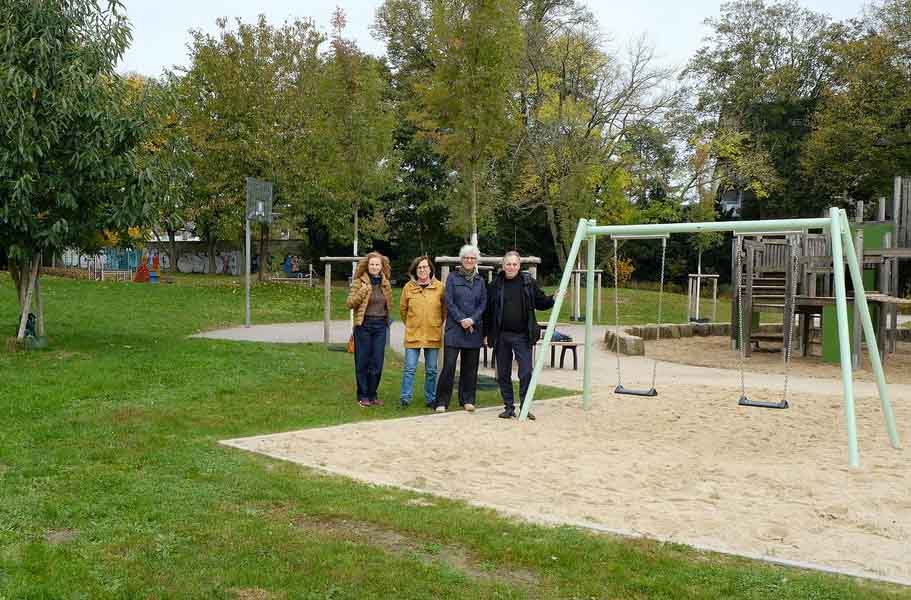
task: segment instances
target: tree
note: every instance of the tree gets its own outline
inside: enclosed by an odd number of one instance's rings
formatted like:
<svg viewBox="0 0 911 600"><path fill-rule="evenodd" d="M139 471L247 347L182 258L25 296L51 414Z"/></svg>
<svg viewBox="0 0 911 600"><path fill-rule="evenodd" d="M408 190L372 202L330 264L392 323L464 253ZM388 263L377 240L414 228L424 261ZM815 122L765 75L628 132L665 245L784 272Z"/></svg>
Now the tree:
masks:
<svg viewBox="0 0 911 600"><path fill-rule="evenodd" d="M825 91L820 109L813 119L813 130L807 141L807 150L803 153L801 166L805 177L819 197L829 199L846 191L855 199L870 200L890 194L893 177L911 169L911 100L906 92L911 84L911 32L906 11L904 21L896 18L896 7L901 6L907 11L907 2L892 1L877 8L866 22L859 23L854 36L835 48L839 59L833 84Z"/></svg>
<svg viewBox="0 0 911 600"><path fill-rule="evenodd" d="M628 222L635 219L636 211L627 196L632 184L631 166L646 158L634 151L637 142L644 149L646 133L656 132L656 123L681 100L681 92L670 85L673 71L654 66L652 50L644 39L633 42L624 59L600 51L599 36L591 18L583 18L578 11L568 11L562 21L557 14L538 16L551 24L549 36L529 35L528 40L539 45L528 49L523 97L524 132L513 150L519 161L518 173L521 183L515 186L514 203L527 209L543 207L560 266L564 266L569 243L579 218L594 218L607 223ZM536 26L527 25L527 29L536 30Z"/></svg>
<svg viewBox="0 0 911 600"><path fill-rule="evenodd" d="M322 165L319 178L319 189L330 201L323 204L322 219L336 239L353 240L355 254L359 253L360 213L371 206L388 187L397 162L393 152L394 110L388 92L388 79L380 62L359 50L354 42L343 37L345 15L340 9L335 12L331 49L324 58L320 82L319 103L321 115L319 126L319 143ZM386 237L386 228L382 212L375 212L366 222L367 241Z"/></svg>
<svg viewBox="0 0 911 600"><path fill-rule="evenodd" d="M283 190L287 198L274 198L274 204L290 204L302 197L300 193L314 178L316 156L309 147L317 142L314 124L319 118L312 100L314 83L319 69L319 47L323 39L310 20L294 21L273 28L261 15L253 25L237 21L235 29L229 28L227 20L219 19L217 37L193 31L190 46L191 64L181 79L180 90L186 130L192 145L192 179L189 214L198 235L208 241L210 270L214 270L214 250L217 239L239 239L244 226L245 178L250 176L274 181L276 194ZM262 257L267 256L268 227L264 225L260 232ZM262 259L260 272L262 276L266 261Z"/></svg>
<svg viewBox="0 0 911 600"><path fill-rule="evenodd" d="M722 5L721 17L705 21L714 30L708 41L689 62L684 74L697 82L699 103L697 107L711 128L712 153L718 160L717 167L721 172L721 189L751 190L760 202L756 208L760 217L794 215L817 212L812 194L805 187L799 171L800 158L811 118L833 75L834 64L833 45L845 34L841 24L832 24L827 16L800 7L795 0L768 3L763 0L738 0Z"/></svg>
<svg viewBox="0 0 911 600"><path fill-rule="evenodd" d="M522 45L518 3L514 0L433 0L430 4L430 28L426 31L427 61L434 66L428 76L416 86L421 108L415 116L416 123L436 144L440 152L451 161L466 192L472 244L478 243L479 191L491 161L502 155L513 131L515 122L510 116L511 94L515 88Z"/></svg>
<svg viewBox="0 0 911 600"><path fill-rule="evenodd" d="M113 70L130 42L130 30L119 0L100 3L90 0L51 1L7 0L0 26L0 72L5 76L0 95L0 243L9 248L10 265L21 308L18 337L22 339L33 296L38 292L41 258L72 246L89 250L98 243L98 232L104 230L125 232L128 227L144 223L148 213L147 188L154 174L137 165L137 147L144 138L147 125L143 109L130 101L127 85ZM43 326L39 297L39 334Z"/></svg>
<svg viewBox="0 0 911 600"><path fill-rule="evenodd" d="M147 137L139 147L139 165L146 166L158 174L152 194L152 233L161 241L160 231L164 231L168 237L170 270L176 271L179 258L177 250L176 234L188 226L189 197L192 180L192 165L191 148L177 91L180 81L172 74L166 74L162 80L148 79L138 75L131 75L128 79L131 89L135 90L138 99L143 97L151 127Z"/></svg>

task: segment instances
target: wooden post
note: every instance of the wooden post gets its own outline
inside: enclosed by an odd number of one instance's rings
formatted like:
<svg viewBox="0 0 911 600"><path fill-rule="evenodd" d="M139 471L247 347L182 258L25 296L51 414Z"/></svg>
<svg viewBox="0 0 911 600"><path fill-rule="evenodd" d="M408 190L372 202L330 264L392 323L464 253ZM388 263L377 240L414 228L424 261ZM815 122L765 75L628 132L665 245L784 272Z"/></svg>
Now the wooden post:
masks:
<svg viewBox="0 0 911 600"><path fill-rule="evenodd" d="M881 222L886 221L886 197L882 196L878 198L878 203L877 220Z"/></svg>
<svg viewBox="0 0 911 600"><path fill-rule="evenodd" d="M711 322L714 323L716 322L717 314L717 303L718 294L717 296L718 286L718 276L712 278L713 284L713 288L712 299L713 303L712 316Z"/></svg>
<svg viewBox="0 0 911 600"><path fill-rule="evenodd" d="M600 324L602 317L602 275L601 271L596 273L597 291L597 319Z"/></svg>
<svg viewBox="0 0 911 600"><path fill-rule="evenodd" d="M860 347L862 330L860 312L860 304L857 298L857 290L854 291L853 314L853 318L851 338L851 360L852 368L859 369L862 355ZM859 258L861 266L861 273L863 273L863 262L864 242L863 231L859 226L854 236L855 253ZM862 202L858 202L858 206L862 206Z"/></svg>
<svg viewBox="0 0 911 600"><path fill-rule="evenodd" d="M538 277L537 272L537 265L533 264L531 264L528 270L530 274L533 279L537 280Z"/></svg>
<svg viewBox="0 0 911 600"><path fill-rule="evenodd" d="M330 343L331 313L331 263L327 261L325 265L324 298L324 344L328 345Z"/></svg>
<svg viewBox="0 0 911 600"><path fill-rule="evenodd" d="M742 318L744 333L742 336L745 344L744 353L748 358L752 353L752 343L751 339L752 333L753 309L753 289L755 250L755 246L748 244L746 255L746 274L744 279L745 297L743 304L743 313Z"/></svg>
<svg viewBox="0 0 911 600"><path fill-rule="evenodd" d="M445 264L441 266L441 281L444 287L445 287L449 274L450 270L449 264Z"/></svg>

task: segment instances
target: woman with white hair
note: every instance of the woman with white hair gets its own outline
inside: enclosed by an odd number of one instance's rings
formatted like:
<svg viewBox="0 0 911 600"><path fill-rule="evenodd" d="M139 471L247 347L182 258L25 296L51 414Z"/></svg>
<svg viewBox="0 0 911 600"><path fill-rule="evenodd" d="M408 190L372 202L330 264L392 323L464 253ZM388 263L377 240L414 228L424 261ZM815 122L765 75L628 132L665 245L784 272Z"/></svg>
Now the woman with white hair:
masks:
<svg viewBox="0 0 911 600"><path fill-rule="evenodd" d="M444 295L447 312L444 340L444 352L443 365L438 382L436 402L436 412L447 411L452 394L456 364L460 357L459 403L466 411L473 412L476 404L477 373L480 350L483 339L483 316L486 306L486 285L478 269L480 254L478 248L472 245L464 245L459 252L461 265L447 278Z"/></svg>

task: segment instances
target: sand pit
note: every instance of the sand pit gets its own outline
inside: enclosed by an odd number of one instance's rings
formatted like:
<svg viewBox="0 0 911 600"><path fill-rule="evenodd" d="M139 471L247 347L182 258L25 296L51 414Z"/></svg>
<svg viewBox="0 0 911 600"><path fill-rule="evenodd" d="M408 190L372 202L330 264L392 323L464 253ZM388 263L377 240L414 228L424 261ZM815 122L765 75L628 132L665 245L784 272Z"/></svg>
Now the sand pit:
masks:
<svg viewBox="0 0 911 600"><path fill-rule="evenodd" d="M573 524L667 540L737 554L808 563L855 574L889 579L911 585L911 451L890 449L877 401L858 402L858 430L862 468L849 469L840 397L803 395L790 411L749 410L732 404L736 388L663 387L659 398L643 400L598 392L592 409L583 414L579 397L536 403L537 422L498 420L495 409L369 422L228 441L223 443L368 482L398 486L465 500L537 521ZM896 415L904 442L911 443L911 403L896 401Z"/></svg>
<svg viewBox="0 0 911 600"><path fill-rule="evenodd" d="M668 340L646 342L646 356L664 361L697 366L728 368L733 369L738 368L739 354L731 350L729 337L692 337ZM840 365L825 362L818 356L801 357L794 352L789 372L795 376L835 379L841 379ZM889 355L884 366L888 383L911 383L911 343L897 343L897 352ZM751 373L780 374L784 373L781 351L764 351L754 351L752 356L746 359L746 370ZM864 368L854 371L855 379L861 381L875 381L874 376L864 352ZM774 343L763 346L775 347Z"/></svg>

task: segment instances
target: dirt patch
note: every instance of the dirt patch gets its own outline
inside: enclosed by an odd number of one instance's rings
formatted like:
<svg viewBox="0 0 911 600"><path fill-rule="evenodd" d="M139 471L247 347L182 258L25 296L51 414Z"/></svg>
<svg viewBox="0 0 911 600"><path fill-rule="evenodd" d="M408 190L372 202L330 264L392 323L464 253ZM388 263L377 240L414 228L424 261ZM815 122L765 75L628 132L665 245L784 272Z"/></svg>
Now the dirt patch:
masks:
<svg viewBox="0 0 911 600"><path fill-rule="evenodd" d="M506 570L497 568L496 565L479 561L465 548L452 544L441 544L431 541L408 537L396 531L361 521L325 518L319 519L310 516L297 518L294 522L295 526L307 531L347 541L375 546L393 555L409 557L428 565L445 566L473 579L493 581L509 585L532 586L540 584L539 577L532 571L510 567Z"/></svg>
<svg viewBox="0 0 911 600"><path fill-rule="evenodd" d="M111 420L115 423L122 424L136 421L145 420L148 414L147 410L143 408L132 406L127 406L118 409L111 414Z"/></svg>
<svg viewBox="0 0 911 600"><path fill-rule="evenodd" d="M731 349L729 337L693 337L667 340L646 342L646 356L664 361L696 366L733 369L739 368L739 354ZM794 352L789 373L796 376L832 379L841 379L840 365L824 362L820 356L799 356ZM911 343L898 342L896 353L888 355L885 364L886 379L889 383L911 384ZM754 352L745 362L745 370L752 373L771 374L784 374L783 358L780 351L759 350ZM862 368L853 371L855 378L860 381L875 381L865 353Z"/></svg>
<svg viewBox="0 0 911 600"><path fill-rule="evenodd" d="M75 540L79 534L79 530L69 529L61 529L57 530L50 530L44 534L44 538L47 543L53 545L57 545L69 542Z"/></svg>
<svg viewBox="0 0 911 600"><path fill-rule="evenodd" d="M278 595L266 590L259 588L235 588L228 590L233 596L239 600L277 600L286 596L282 595Z"/></svg>

